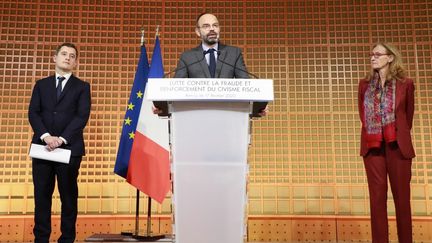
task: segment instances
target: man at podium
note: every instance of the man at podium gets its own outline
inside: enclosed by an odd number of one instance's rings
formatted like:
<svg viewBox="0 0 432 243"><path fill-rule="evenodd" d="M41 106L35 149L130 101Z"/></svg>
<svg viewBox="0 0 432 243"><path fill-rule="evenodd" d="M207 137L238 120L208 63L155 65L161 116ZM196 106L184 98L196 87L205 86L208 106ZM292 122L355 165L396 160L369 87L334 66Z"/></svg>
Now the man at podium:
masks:
<svg viewBox="0 0 432 243"><path fill-rule="evenodd" d="M233 46L225 45L220 42L220 23L215 15L208 13L202 13L197 18L196 23L195 32L201 39L201 44L196 47L182 53L175 70L174 78L249 78L249 75L258 78L257 76L247 71L240 48ZM258 116L265 116L269 110L266 102L261 103L257 102L256 104ZM167 108L165 103L156 102L153 111L156 114L167 114Z"/></svg>
<svg viewBox="0 0 432 243"><path fill-rule="evenodd" d="M197 18L195 30L202 43L196 47L181 54L174 78L170 80L149 80L148 99L153 101L155 105L153 112L163 116L170 116L170 129L171 169L173 181L173 192L172 197L173 209L173 232L177 243L201 242L206 243L243 243L247 232L246 223L247 187L248 161L247 157L252 128L250 129L251 117L257 117L256 112L265 116L267 102L274 100L272 80L256 79L249 79L249 75L257 77L246 70L241 51L238 47L222 45L219 41L220 29L218 20L214 15L206 13ZM255 93L240 88L236 91L228 91L223 88L249 87L259 87ZM202 87L214 88L194 93L181 87L190 88L199 87L202 81ZM178 89L160 89L164 83L169 84ZM263 103L260 108L255 109L255 103Z"/></svg>
<svg viewBox="0 0 432 243"><path fill-rule="evenodd" d="M224 45L220 42L220 23L215 15L208 13L203 13L197 17L195 32L201 39L201 44L194 48L184 52L181 56L176 69L175 78L249 78L249 73L246 68L240 48L232 46Z"/></svg>

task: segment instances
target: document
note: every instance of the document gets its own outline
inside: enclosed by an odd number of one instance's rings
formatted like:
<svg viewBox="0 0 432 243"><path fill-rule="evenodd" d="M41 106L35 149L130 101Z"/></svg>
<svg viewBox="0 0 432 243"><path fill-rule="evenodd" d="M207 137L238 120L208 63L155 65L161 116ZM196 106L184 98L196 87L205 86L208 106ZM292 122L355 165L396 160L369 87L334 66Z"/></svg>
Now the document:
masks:
<svg viewBox="0 0 432 243"><path fill-rule="evenodd" d="M29 155L30 157L40 159L69 164L71 154L71 150L59 148L57 148L52 151L47 150L45 146L46 145L33 144L32 142L30 149Z"/></svg>

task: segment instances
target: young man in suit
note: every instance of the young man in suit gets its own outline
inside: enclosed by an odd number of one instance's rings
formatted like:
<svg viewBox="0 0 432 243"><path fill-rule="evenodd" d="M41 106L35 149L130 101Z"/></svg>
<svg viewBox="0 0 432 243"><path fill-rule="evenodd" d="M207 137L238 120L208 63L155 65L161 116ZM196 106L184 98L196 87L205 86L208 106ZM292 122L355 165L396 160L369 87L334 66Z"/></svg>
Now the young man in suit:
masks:
<svg viewBox="0 0 432 243"><path fill-rule="evenodd" d="M77 63L78 51L74 44L64 43L57 47L54 57L55 67L55 74L37 81L33 89L28 112L30 124L34 132L32 143L45 145L47 149L51 151L60 148L72 150L70 160L67 164L32 158L32 172L34 188L35 211L33 232L35 237L35 242L49 242L51 231L51 217L52 195L54 190L56 177L61 201L61 235L57 242L74 242L76 235L76 228L78 189L77 180L80 164L85 151L83 135L83 131L89 118L91 104L90 85L71 74Z"/></svg>

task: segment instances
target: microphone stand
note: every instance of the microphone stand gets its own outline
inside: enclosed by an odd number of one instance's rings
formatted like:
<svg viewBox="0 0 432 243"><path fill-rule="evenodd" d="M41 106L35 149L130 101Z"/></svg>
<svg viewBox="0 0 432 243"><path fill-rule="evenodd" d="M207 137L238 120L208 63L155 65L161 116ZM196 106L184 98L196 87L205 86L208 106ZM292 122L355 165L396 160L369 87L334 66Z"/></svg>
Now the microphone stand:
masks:
<svg viewBox="0 0 432 243"><path fill-rule="evenodd" d="M163 117L169 117L170 115L168 112L168 102L164 101L153 101L153 105L157 108L162 111L162 112L158 114L158 116ZM205 52L202 54L204 54L202 58L193 62L189 64L184 63L184 66L179 67L164 74L163 78L165 78L171 74L173 73L187 68L198 63L199 63L205 59Z"/></svg>
<svg viewBox="0 0 432 243"><path fill-rule="evenodd" d="M250 114L250 117L261 117L261 115L259 113L267 107L268 103L269 102L253 102L252 105L252 114ZM221 61L220 62L229 66L233 68L243 72L254 77L256 79L260 79L258 76L248 71L237 67L218 58L217 61ZM219 58L220 53L219 49L217 52Z"/></svg>
<svg viewBox="0 0 432 243"><path fill-rule="evenodd" d="M234 68L234 71L237 70L241 71L247 74L252 76L256 79L261 79L258 76L248 71L237 67L229 63L224 61L221 59L219 59L219 57L221 52L222 51L218 50L217 51L218 56L217 61L221 61L220 62L233 68Z"/></svg>

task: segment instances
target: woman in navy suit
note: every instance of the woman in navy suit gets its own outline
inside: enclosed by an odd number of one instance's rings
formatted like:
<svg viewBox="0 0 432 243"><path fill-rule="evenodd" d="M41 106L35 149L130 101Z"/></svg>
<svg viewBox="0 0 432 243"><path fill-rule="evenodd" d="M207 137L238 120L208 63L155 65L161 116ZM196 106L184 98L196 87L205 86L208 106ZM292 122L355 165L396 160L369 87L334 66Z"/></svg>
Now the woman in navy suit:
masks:
<svg viewBox="0 0 432 243"><path fill-rule="evenodd" d="M387 43L379 43L374 46L370 56L372 70L365 79L360 81L358 92L358 107L362 125L360 154L363 158L367 176L370 200L372 235L372 239L374 243L388 242L387 193L388 185L387 178L388 176L395 206L396 214L398 237L400 243L412 243L412 224L410 202L410 185L412 160L415 156L410 133L413 124L414 106L414 82L406 76L399 51L392 45Z"/></svg>
<svg viewBox="0 0 432 243"><path fill-rule="evenodd" d="M77 176L82 157L85 153L83 131L89 118L91 102L90 93L90 85L71 74L77 63L78 52L76 46L70 43L63 43L57 48L53 59L55 63L55 74L37 81L34 87L29 107L29 121L34 132L32 143L45 145L48 150L54 150L59 147L71 150L71 157L69 163L65 164L39 159L32 158L32 172L34 188L35 212L34 218L35 222L34 229L35 242L41 242L48 243L51 232L51 215L52 197L56 178L61 201L61 235L57 242L74 242L76 234L77 202L78 196Z"/></svg>

